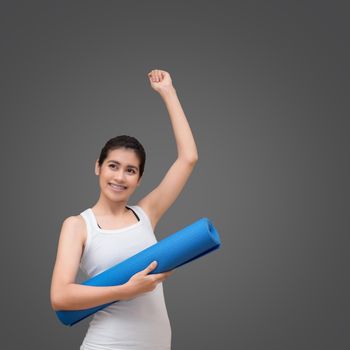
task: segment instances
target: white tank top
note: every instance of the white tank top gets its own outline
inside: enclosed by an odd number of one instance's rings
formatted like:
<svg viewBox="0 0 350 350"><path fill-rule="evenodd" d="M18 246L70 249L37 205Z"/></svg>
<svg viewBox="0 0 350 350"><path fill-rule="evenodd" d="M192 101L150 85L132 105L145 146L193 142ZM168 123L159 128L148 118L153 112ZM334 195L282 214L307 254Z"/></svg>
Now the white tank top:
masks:
<svg viewBox="0 0 350 350"><path fill-rule="evenodd" d="M95 313L90 323L84 339L81 345L80 350L164 350L171 350L171 329L163 293L163 286L160 282L153 291L147 292L127 301L119 301ZM87 228L87 237L80 265L81 270L91 277L126 259L157 242L148 216L141 207L136 206L127 206L135 212L139 218L139 222L120 229L101 229L98 225L92 209L88 208L80 214L84 218Z"/></svg>

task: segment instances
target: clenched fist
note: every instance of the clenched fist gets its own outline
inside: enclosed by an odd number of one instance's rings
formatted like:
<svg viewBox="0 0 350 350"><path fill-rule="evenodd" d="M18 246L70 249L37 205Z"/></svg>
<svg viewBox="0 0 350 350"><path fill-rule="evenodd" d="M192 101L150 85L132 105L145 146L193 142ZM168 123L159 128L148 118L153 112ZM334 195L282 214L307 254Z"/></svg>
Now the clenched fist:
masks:
<svg viewBox="0 0 350 350"><path fill-rule="evenodd" d="M171 78L169 73L163 70L157 70L155 69L148 73L148 76L151 86L156 92L161 93L169 91L174 89Z"/></svg>

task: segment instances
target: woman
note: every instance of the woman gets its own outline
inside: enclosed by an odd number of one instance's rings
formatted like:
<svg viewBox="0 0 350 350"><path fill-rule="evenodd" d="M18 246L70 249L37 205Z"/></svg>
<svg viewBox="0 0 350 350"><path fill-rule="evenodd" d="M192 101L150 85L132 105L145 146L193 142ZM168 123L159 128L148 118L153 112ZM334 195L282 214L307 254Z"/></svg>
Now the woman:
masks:
<svg viewBox="0 0 350 350"><path fill-rule="evenodd" d="M148 75L151 86L162 98L168 110L176 141L178 156L158 186L135 205L127 205L129 198L140 184L145 162L145 153L143 147L135 138L124 135L113 138L106 143L95 166L95 174L99 176L100 196L95 205L76 216L70 216L64 220L61 231L51 285L51 303L54 310L72 310L89 308L117 300L119 301L95 313L80 349L84 350L101 349L143 349L162 350L171 348L171 329L164 299L162 282L171 275L172 271L149 275L156 267L156 262L152 262L146 269L133 275L127 283L119 286L101 287L87 286L75 283L76 276L79 267L91 277L118 263L157 242L153 232L160 219L174 202L184 187L198 159L197 148L189 125L178 98L169 73L162 70L152 70Z"/></svg>

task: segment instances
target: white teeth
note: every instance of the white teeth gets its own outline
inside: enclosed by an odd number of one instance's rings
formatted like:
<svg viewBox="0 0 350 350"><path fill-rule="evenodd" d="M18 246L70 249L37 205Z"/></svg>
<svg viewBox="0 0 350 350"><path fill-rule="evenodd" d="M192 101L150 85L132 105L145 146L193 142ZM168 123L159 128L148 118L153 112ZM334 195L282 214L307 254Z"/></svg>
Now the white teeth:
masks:
<svg viewBox="0 0 350 350"><path fill-rule="evenodd" d="M109 184L114 188L119 189L125 189L126 187L125 186L121 186L113 184Z"/></svg>

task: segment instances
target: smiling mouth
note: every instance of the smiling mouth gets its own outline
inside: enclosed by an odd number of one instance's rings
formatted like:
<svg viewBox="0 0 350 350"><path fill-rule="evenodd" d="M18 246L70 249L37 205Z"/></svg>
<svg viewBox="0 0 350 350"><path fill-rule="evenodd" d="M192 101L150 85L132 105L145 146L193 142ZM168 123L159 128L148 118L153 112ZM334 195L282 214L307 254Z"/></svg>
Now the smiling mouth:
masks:
<svg viewBox="0 0 350 350"><path fill-rule="evenodd" d="M114 190L118 191L122 191L126 189L126 186L117 185L115 184L109 183L109 184L112 188Z"/></svg>

